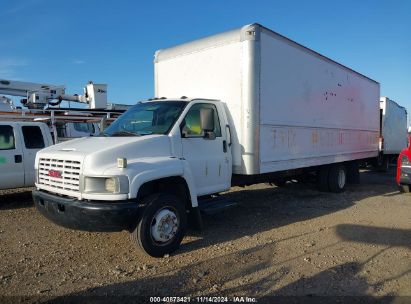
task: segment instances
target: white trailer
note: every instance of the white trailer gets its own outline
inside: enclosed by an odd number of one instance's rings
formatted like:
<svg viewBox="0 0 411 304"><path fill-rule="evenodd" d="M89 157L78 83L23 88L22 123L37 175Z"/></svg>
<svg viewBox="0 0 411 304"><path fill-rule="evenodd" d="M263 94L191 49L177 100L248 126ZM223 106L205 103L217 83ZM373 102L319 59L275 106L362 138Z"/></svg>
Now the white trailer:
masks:
<svg viewBox="0 0 411 304"><path fill-rule="evenodd" d="M347 181L358 179L358 162L378 156L379 116L379 83L257 24L252 24L236 30L157 52L155 58L155 91L158 98L140 102L121 116L98 137L78 139L47 148L38 153L35 164L38 174L33 198L37 208L45 217L64 227L92 231L110 231L129 230L137 245L150 255L159 257L176 250L184 237L188 220L201 226L200 211L211 212L233 205L223 196L215 196L233 186L264 182L282 183L303 173L318 176L320 190L343 192Z"/></svg>
<svg viewBox="0 0 411 304"><path fill-rule="evenodd" d="M406 148L408 143L407 122L407 113L406 109L387 97L380 97L380 143L379 147L380 153L380 165L384 168L388 167L389 162L397 158L401 151Z"/></svg>

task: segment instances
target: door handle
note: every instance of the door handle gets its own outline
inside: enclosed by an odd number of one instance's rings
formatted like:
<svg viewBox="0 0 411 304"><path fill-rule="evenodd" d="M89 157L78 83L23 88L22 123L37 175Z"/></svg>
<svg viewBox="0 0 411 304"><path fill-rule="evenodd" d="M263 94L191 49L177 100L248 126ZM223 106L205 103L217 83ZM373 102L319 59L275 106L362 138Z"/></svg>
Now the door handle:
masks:
<svg viewBox="0 0 411 304"><path fill-rule="evenodd" d="M227 151L227 141L225 140L223 140L223 152L226 153Z"/></svg>
<svg viewBox="0 0 411 304"><path fill-rule="evenodd" d="M22 155L16 155L14 156L15 162L16 163L22 163Z"/></svg>

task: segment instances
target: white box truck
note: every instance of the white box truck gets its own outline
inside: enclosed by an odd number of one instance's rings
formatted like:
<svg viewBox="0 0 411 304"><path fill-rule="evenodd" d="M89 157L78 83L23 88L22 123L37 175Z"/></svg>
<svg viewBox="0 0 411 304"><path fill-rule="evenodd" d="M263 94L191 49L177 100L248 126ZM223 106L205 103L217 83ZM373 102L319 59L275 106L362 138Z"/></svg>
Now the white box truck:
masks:
<svg viewBox="0 0 411 304"><path fill-rule="evenodd" d="M379 168L385 171L388 169L389 163L395 161L402 150L407 147L408 143L407 120L407 113L406 109L387 97L380 97L380 130L379 153L377 164Z"/></svg>
<svg viewBox="0 0 411 304"><path fill-rule="evenodd" d="M230 205L223 196L214 196L234 185L244 185L262 182L283 182L300 174L313 173L317 175L321 189L337 192L343 191L347 181L358 178L358 162L378 156L379 116L379 83L255 23L239 29L156 52L155 58L155 90L157 98L139 103L122 115L98 137L78 139L42 150L36 157L37 182L33 197L38 210L53 222L69 228L93 231L108 231L129 230L133 239L146 253L158 257L176 250L182 240L189 220L200 225L202 211L211 212Z"/></svg>

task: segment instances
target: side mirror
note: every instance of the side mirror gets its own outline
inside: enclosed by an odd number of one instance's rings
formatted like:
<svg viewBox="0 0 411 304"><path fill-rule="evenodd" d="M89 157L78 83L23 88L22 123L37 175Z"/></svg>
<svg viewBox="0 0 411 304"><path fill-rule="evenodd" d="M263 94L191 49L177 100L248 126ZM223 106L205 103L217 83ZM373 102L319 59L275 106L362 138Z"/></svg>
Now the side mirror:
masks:
<svg viewBox="0 0 411 304"><path fill-rule="evenodd" d="M214 130L214 110L209 108L202 108L200 111L201 128L204 132L205 133L210 132Z"/></svg>

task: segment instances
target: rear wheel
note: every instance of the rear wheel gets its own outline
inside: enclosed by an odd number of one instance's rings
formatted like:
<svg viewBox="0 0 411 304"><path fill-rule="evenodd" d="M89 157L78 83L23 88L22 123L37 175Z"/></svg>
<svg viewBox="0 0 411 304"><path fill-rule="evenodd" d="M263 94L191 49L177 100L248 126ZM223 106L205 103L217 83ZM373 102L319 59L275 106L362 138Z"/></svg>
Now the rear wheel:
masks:
<svg viewBox="0 0 411 304"><path fill-rule="evenodd" d="M336 193L343 192L345 189L346 184L347 180L347 172L345 166L341 164L337 165L334 165L330 167L328 182L330 191Z"/></svg>
<svg viewBox="0 0 411 304"><path fill-rule="evenodd" d="M174 251L179 248L181 242L185 234L187 223L186 211L183 203L176 196L162 193L149 196L141 201L146 207L139 221L137 226L131 234L132 240L138 244L141 249L149 255L155 257L161 257Z"/></svg>

